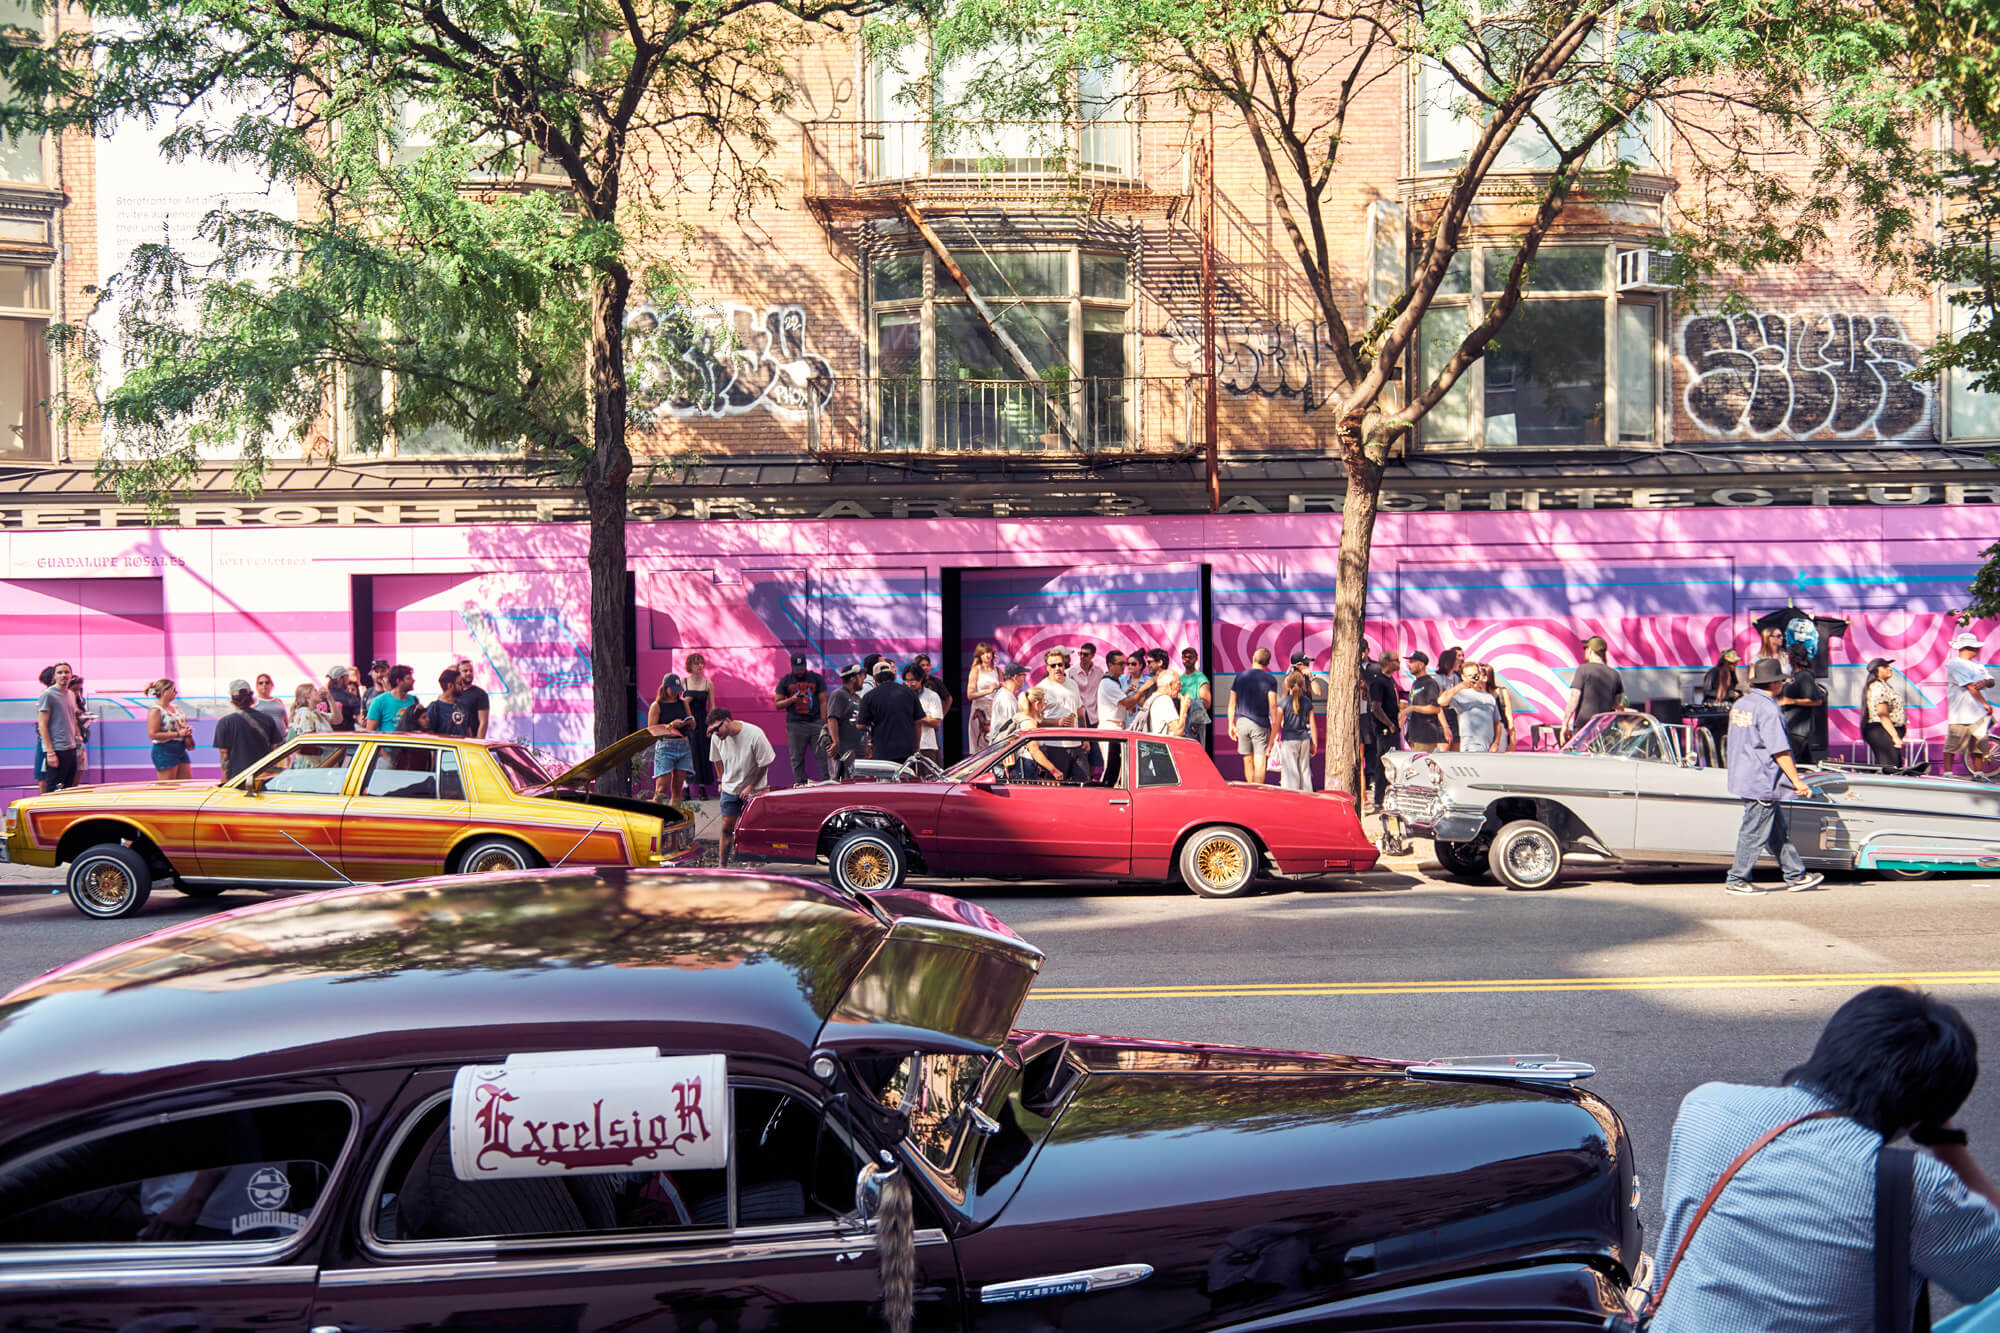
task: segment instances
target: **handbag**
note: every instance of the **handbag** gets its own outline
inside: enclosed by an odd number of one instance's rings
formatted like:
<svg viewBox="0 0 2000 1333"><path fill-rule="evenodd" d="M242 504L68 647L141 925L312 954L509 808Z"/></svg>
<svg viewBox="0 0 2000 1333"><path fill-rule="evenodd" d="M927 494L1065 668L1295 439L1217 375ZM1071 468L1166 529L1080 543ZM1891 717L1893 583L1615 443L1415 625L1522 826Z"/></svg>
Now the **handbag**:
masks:
<svg viewBox="0 0 2000 1333"><path fill-rule="evenodd" d="M1877 1153L1875 1168L1875 1322L1877 1333L1931 1333L1927 1283L1919 1290L1914 1320L1910 1320L1910 1241L1914 1208L1914 1152L1890 1148L1885 1144ZM1813 1120L1837 1118L1841 1113L1825 1109L1792 1119L1767 1131L1733 1160L1714 1183L1693 1215L1658 1283L1635 1314L1611 1316L1604 1328L1625 1333L1641 1333L1651 1325L1670 1283L1700 1225L1730 1181L1760 1151L1790 1129ZM1999 1316L1991 1326L1976 1329L1976 1333L1993 1333L2000 1328ZM1960 1333L1975 1333L1971 1327Z"/></svg>

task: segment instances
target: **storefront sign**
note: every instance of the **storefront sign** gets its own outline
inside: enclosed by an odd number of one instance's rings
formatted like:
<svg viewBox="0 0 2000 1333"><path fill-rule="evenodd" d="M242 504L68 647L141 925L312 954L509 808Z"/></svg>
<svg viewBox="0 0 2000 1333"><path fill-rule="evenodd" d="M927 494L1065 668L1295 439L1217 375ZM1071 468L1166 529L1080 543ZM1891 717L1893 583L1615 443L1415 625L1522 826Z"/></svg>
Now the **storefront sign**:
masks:
<svg viewBox="0 0 2000 1333"><path fill-rule="evenodd" d="M461 1067L454 1081L448 1126L454 1173L462 1180L724 1167L727 1163L729 1125L725 1057L714 1055L661 1058L655 1048L514 1055L502 1064Z"/></svg>
<svg viewBox="0 0 2000 1333"><path fill-rule="evenodd" d="M1877 483L1840 483L1688 485L1582 485L1555 487L1384 488L1379 506L1384 513L1536 512L1550 510L1653 510L1703 508L2000 505L2000 483ZM628 508L631 522L686 521L1107 517L1206 511L1177 499L1170 504L1108 488L1050 487L1043 493L1025 491L944 499L916 498L824 499L809 488L756 494L634 499ZM587 514L579 499L555 497L381 502L180 504L161 526L186 528L383 527L586 522ZM0 504L0 529L23 530L140 529L155 526L143 507L111 503L29 504ZM1224 493L1221 513L1340 513L1344 497L1339 489L1294 491L1258 489ZM44 568L103 568L112 560L134 568L181 563L175 557L132 554L115 557L43 557Z"/></svg>

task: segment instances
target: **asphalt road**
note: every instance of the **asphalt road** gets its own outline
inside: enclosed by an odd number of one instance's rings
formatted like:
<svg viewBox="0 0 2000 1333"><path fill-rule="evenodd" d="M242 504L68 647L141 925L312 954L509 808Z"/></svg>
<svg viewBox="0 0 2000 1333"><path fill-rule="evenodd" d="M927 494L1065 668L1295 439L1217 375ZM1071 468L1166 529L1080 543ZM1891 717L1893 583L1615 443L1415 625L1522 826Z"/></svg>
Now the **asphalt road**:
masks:
<svg viewBox="0 0 2000 1333"><path fill-rule="evenodd" d="M2000 1051L2000 882L1990 878L1901 883L1837 883L1825 892L1745 898L1724 895L1717 876L1651 876L1620 882L1568 880L1551 892L1520 894L1406 873L1377 873L1353 884L1215 903L1155 886L929 885L979 901L1048 953L1048 963L1022 1018L1027 1026L1410 1057L1516 1052L1557 1053L1598 1066L1590 1085L1623 1114L1640 1156L1650 1236L1658 1231L1657 1191L1674 1111L1687 1090L1708 1079L1771 1081L1806 1056L1823 1019L1848 995L1880 980L1916 981L1949 997ZM0 899L0 991L93 949L259 896L239 893L201 905L164 890L133 920L97 923L16 879ZM2000 1164L2000 1074L1977 1090L1964 1121L1990 1165Z"/></svg>

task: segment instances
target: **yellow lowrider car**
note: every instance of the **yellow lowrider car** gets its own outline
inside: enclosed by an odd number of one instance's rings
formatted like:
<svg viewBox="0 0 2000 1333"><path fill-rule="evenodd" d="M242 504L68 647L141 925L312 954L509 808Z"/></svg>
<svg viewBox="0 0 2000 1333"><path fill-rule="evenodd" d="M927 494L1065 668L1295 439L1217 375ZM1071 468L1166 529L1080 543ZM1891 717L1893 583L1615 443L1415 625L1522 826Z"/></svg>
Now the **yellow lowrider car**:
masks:
<svg viewBox="0 0 2000 1333"><path fill-rule="evenodd" d="M678 863L694 854L693 825L678 808L590 791L597 778L628 765L658 737L652 729L640 731L556 776L519 744L405 733L319 733L284 743L261 763L218 785L195 779L85 787L19 800L6 814L6 859L47 868L67 863L70 900L87 916L112 919L139 911L155 884L169 881L190 897L212 897L231 887L319 888L454 873L513 871L543 866L653 867Z"/></svg>

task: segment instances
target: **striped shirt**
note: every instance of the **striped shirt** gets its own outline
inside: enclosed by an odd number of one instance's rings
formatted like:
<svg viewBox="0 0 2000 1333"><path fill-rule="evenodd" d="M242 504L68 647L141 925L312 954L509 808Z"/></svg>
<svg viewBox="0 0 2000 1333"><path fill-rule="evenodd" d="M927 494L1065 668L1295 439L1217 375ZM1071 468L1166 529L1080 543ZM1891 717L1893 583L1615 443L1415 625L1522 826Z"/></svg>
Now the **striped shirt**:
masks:
<svg viewBox="0 0 2000 1333"><path fill-rule="evenodd" d="M1670 1283L1651 1333L1874 1333L1874 1160L1883 1138L1850 1118L1810 1121L1787 1131L1758 1153L1721 1192ZM1717 1178L1739 1154L1770 1128L1830 1104L1807 1089L1709 1083L1685 1097L1673 1129L1663 1189L1665 1224L1654 1256L1662 1278L1689 1220ZM1962 1302L1972 1303L2000 1288L2000 1210L1968 1190L1948 1167L1920 1149L1915 1160L1912 1260L1917 1278L1934 1282Z"/></svg>

